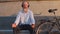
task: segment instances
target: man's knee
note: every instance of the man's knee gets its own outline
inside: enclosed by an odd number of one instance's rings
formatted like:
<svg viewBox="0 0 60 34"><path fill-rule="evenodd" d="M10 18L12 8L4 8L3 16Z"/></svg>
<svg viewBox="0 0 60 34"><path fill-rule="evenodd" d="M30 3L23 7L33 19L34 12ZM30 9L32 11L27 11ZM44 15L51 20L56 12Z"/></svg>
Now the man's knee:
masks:
<svg viewBox="0 0 60 34"><path fill-rule="evenodd" d="M19 31L21 29L17 26L16 28L13 28L13 31Z"/></svg>

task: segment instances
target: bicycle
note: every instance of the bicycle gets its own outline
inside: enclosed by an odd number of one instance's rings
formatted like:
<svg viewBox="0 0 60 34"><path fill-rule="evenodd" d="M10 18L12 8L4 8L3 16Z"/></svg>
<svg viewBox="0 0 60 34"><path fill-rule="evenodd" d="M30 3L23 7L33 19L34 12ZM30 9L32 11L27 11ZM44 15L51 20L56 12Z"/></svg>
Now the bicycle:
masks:
<svg viewBox="0 0 60 34"><path fill-rule="evenodd" d="M57 12L57 9L49 9L48 11L49 13L53 13L55 17L54 18L53 20L48 20L50 19L46 20L45 19L45 23L41 24L38 28L36 32L36 34L42 34L42 32L46 31L47 34L52 34L51 31L52 30L54 26L58 26L57 27L59 30L60 32L60 26L59 21L60 19L58 19L55 13L56 10ZM41 21L41 20L40 19L40 21ZM47 25L48 25L48 26L47 27ZM45 34L45 33L44 32L44 34Z"/></svg>

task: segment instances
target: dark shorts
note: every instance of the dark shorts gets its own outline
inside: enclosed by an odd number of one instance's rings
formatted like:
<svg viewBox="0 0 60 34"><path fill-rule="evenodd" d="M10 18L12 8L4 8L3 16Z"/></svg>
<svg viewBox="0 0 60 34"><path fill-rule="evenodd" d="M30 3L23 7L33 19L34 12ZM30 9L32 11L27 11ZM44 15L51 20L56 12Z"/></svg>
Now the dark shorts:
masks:
<svg viewBox="0 0 60 34"><path fill-rule="evenodd" d="M33 34L34 30L31 26L32 25L26 24L21 24L23 25L19 25L15 28L13 28L13 30L14 34L17 34L19 31L24 30L29 30L30 32L30 34Z"/></svg>

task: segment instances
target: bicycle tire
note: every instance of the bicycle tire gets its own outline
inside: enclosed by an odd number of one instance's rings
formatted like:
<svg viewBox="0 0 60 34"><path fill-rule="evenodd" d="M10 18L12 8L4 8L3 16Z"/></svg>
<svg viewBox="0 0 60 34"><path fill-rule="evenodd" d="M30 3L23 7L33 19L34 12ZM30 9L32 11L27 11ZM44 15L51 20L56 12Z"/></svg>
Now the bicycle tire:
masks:
<svg viewBox="0 0 60 34"><path fill-rule="evenodd" d="M45 30L45 34L46 32L48 34L48 33L52 26L52 23L48 22L46 22L42 24L37 28L36 34L42 34Z"/></svg>

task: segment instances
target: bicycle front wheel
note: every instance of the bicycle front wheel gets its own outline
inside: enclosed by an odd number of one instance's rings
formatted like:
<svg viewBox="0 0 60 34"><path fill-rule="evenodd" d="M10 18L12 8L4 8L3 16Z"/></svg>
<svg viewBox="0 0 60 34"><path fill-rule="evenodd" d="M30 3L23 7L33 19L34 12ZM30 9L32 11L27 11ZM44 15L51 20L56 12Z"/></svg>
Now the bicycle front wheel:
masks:
<svg viewBox="0 0 60 34"><path fill-rule="evenodd" d="M47 22L42 24L37 28L36 34L48 34L49 32L50 29L51 31L52 23Z"/></svg>

